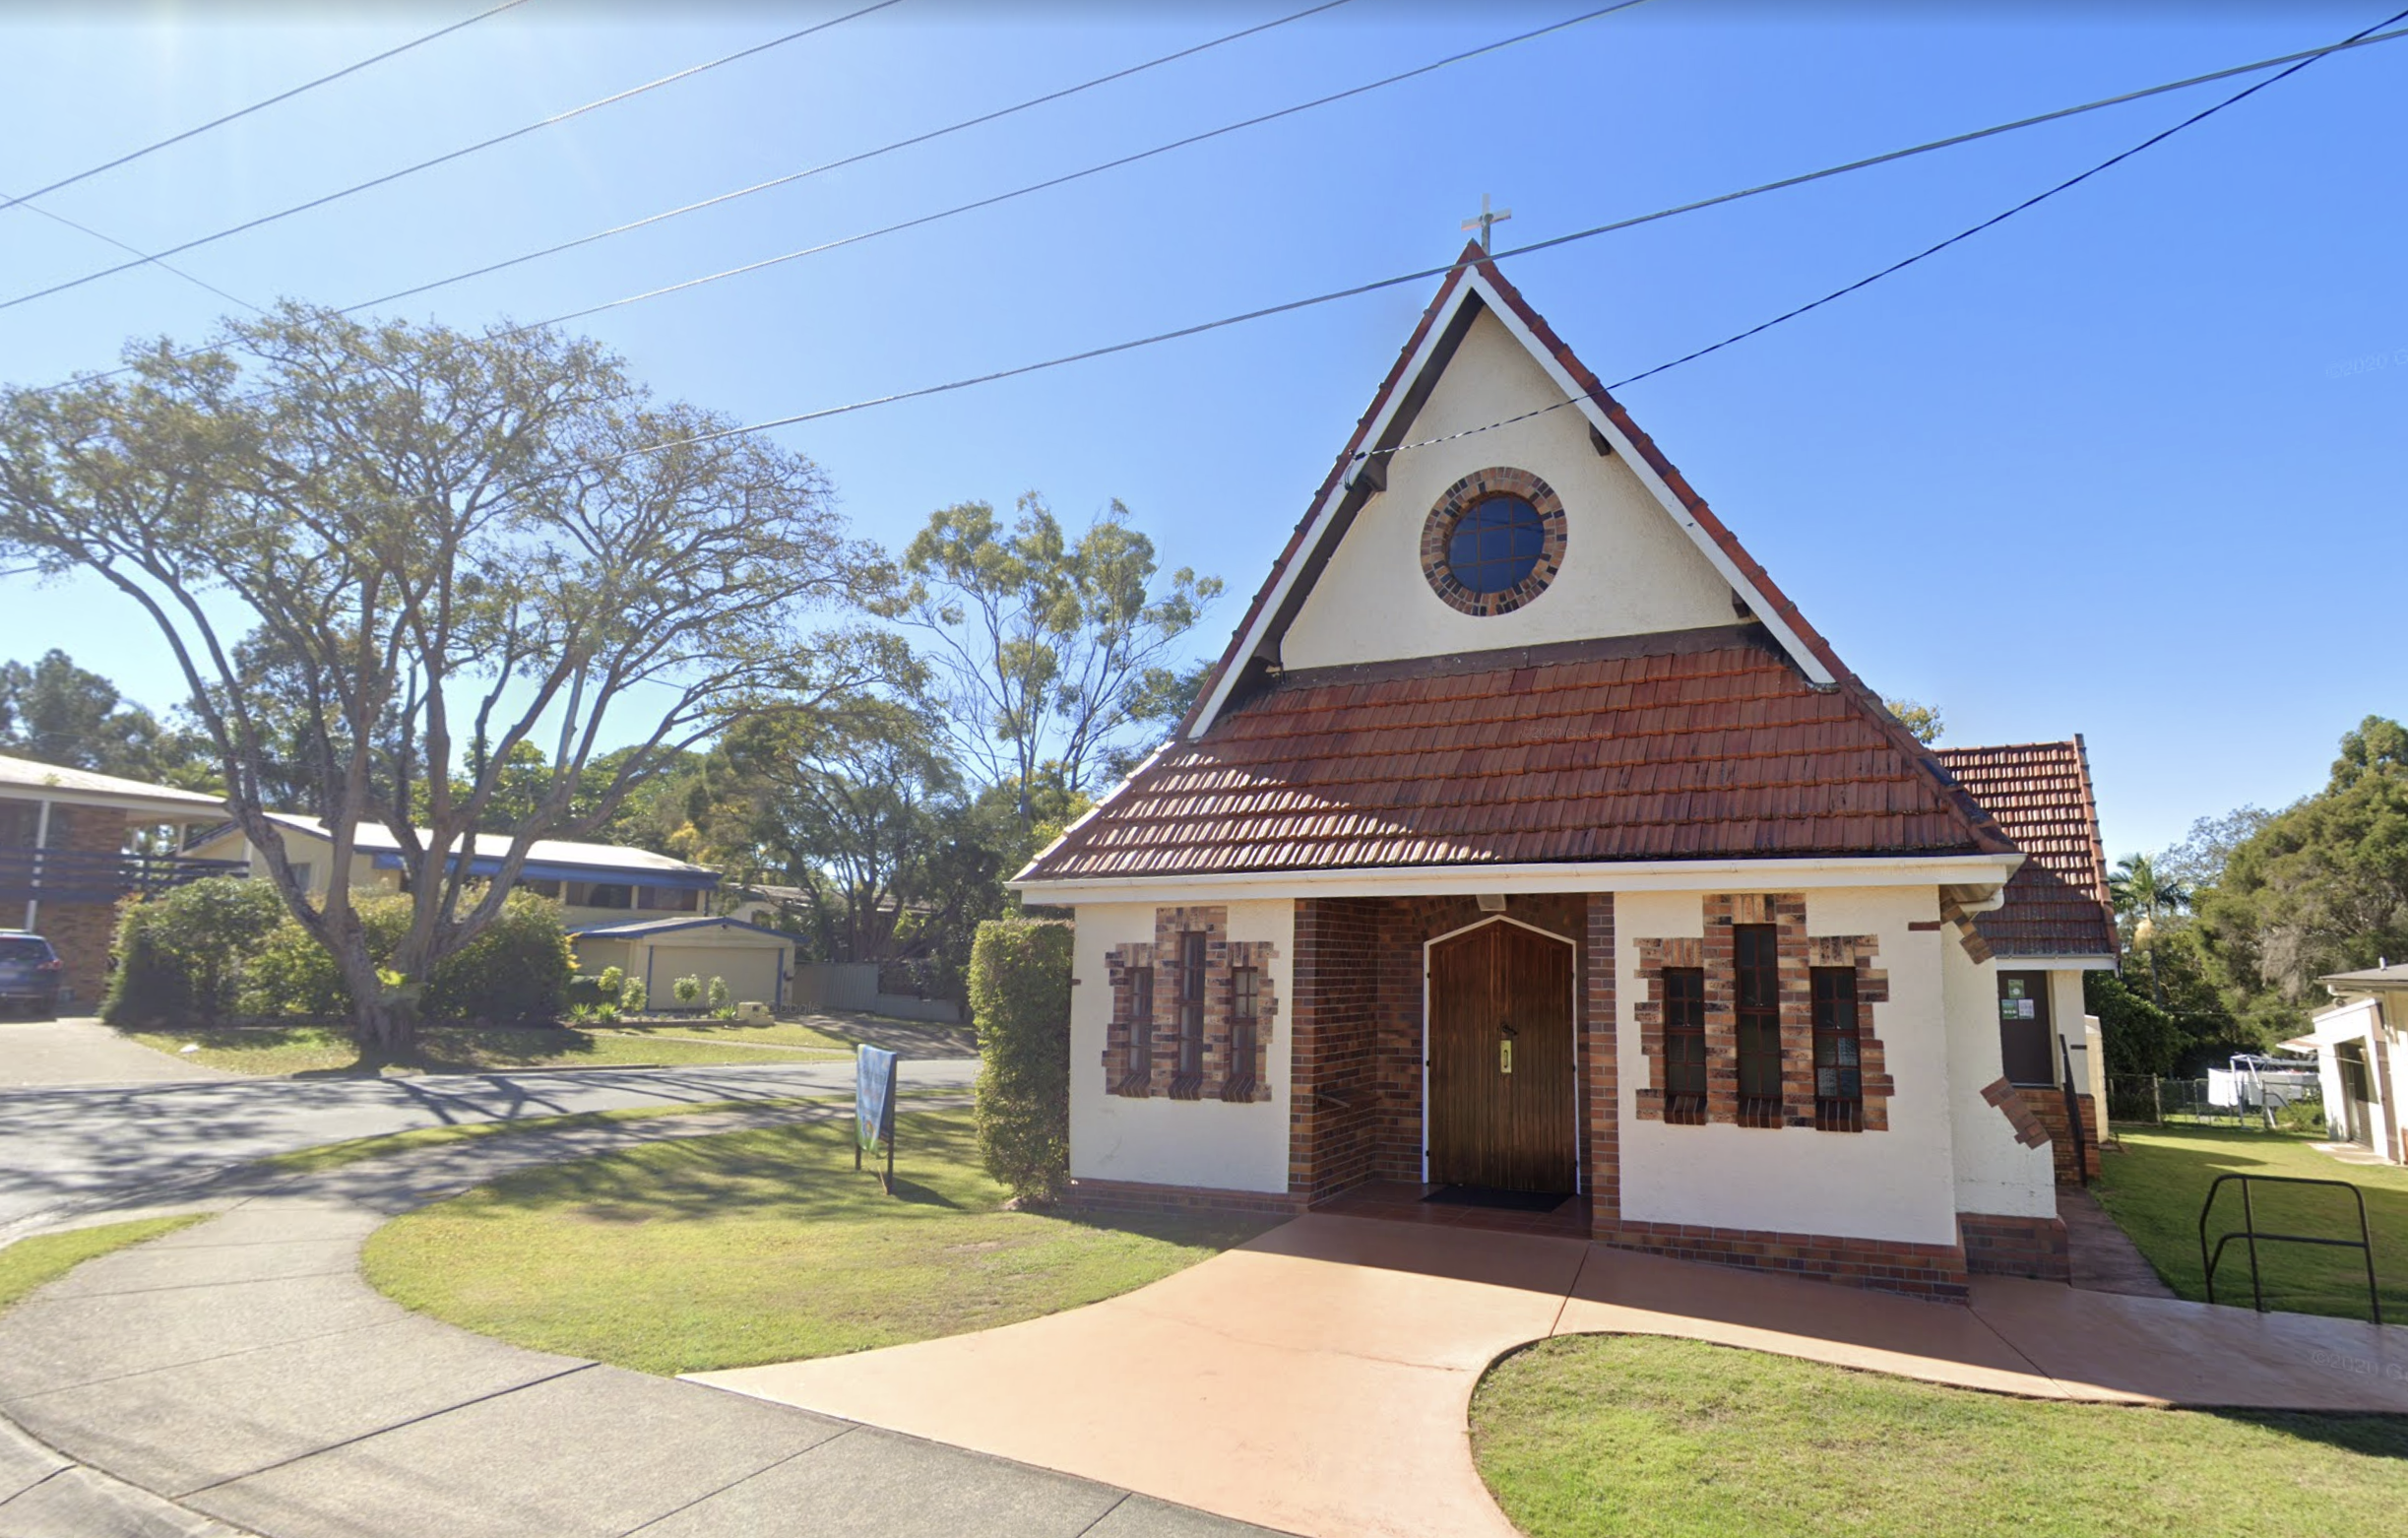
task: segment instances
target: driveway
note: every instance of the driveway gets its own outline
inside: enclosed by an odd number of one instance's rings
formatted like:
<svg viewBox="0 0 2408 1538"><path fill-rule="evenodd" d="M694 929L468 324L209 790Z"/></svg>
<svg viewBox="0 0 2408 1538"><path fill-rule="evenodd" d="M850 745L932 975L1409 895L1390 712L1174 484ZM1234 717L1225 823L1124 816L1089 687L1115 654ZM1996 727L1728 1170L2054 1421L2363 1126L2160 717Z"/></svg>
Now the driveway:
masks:
<svg viewBox="0 0 2408 1538"><path fill-rule="evenodd" d="M218 1082L238 1076L160 1053L128 1040L92 1018L68 1018L50 1021L0 1021L0 1089L33 1086L105 1085L162 1082Z"/></svg>
<svg viewBox="0 0 2408 1538"><path fill-rule="evenodd" d="M851 1114L849 1107L766 1108L447 1144L309 1175L251 1173L220 1186L216 1220L88 1263L0 1316L0 1534L299 1538L948 1538L965 1532L1046 1538L1243 1538L1248 1528L1114 1488L830 1417L567 1357L522 1350L408 1313L359 1280L358 1246L387 1217L508 1172L644 1142Z"/></svg>
<svg viewBox="0 0 2408 1538"><path fill-rule="evenodd" d="M702 1382L1116 1485L1284 1530L1342 1538L1510 1538L1472 1462L1466 1424L1471 1393L1489 1361L1515 1346L1554 1334L1620 1332L1678 1335L1968 1387L2052 1398L2282 1409L2408 1411L2408 1329L2075 1290L2047 1282L1978 1280L1971 1307L1955 1307L1606 1249L1579 1240L1310 1214L1168 1279L1101 1304L977 1334L810 1362L694 1375Z"/></svg>
<svg viewBox="0 0 2408 1538"><path fill-rule="evenodd" d="M294 1080L213 1076L207 1081L105 1087L0 1090L0 1242L89 1208L137 1197L163 1202L234 1165L324 1143L419 1127L642 1106L851 1093L854 1065L837 1061L657 1069L587 1069L363 1079ZM901 1075L905 1089L959 1088L974 1082L978 1065L974 1059L907 1060Z"/></svg>

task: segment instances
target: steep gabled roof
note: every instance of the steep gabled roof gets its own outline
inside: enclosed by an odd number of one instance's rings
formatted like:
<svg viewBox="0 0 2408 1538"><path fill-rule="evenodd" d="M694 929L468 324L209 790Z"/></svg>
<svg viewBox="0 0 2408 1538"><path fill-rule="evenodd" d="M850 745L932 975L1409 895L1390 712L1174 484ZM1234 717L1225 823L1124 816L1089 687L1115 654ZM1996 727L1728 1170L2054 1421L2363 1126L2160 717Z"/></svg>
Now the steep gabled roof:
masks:
<svg viewBox="0 0 2408 1538"><path fill-rule="evenodd" d="M2015 854L2014 844L1849 670L1603 385L1473 243L1450 272L1249 607L1176 737L1019 876L1024 881L1407 865L1749 857ZM1481 313L1496 316L1731 586L1747 625L1283 673L1278 642L1355 516L1385 484L1386 452L1404 442L1438 376Z"/></svg>
<svg viewBox="0 0 2408 1538"><path fill-rule="evenodd" d="M1976 917L1978 930L1998 957L2035 956L2113 957L2120 952L2097 813L2082 737L2067 741L1935 749L1936 756L2028 857L2006 885L2002 907Z"/></svg>

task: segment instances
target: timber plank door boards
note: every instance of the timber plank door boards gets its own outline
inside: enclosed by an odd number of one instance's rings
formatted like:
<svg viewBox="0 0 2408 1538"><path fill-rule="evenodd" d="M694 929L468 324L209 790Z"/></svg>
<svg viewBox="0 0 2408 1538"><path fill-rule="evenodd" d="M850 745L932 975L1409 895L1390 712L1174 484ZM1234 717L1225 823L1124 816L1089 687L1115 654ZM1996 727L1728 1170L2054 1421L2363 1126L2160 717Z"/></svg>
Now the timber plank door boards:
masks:
<svg viewBox="0 0 2408 1538"><path fill-rule="evenodd" d="M1427 1022L1428 1095L1426 1137L1429 1181L1441 1185L1569 1193L1576 1188L1575 1059L1572 1023L1573 948L1568 941L1499 918L1430 943L1428 951Z"/></svg>

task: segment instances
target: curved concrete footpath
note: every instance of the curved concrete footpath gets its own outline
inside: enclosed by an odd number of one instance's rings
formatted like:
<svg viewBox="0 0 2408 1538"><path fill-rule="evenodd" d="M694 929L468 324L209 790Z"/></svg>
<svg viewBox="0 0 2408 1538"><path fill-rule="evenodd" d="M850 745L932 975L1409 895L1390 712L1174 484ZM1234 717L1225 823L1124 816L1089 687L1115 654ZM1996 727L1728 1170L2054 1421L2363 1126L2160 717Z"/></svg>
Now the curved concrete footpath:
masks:
<svg viewBox="0 0 2408 1538"><path fill-rule="evenodd" d="M2043 1398L2199 1406L2408 1412L2408 1328L2097 1293L2042 1282L1979 1279L1965 1308L1611 1250L1581 1241L1313 1213L1145 1288L1085 1308L974 1334L836 1358L696 1375L701 1381L1114 1484L1282 1529L1336 1538L1510 1538L1513 1530L1489 1496L1471 1457L1466 1417L1478 1378L1499 1354L1551 1334L1638 1333L1680 1336L1966 1387Z"/></svg>
<svg viewBox="0 0 2408 1538"><path fill-rule="evenodd" d="M1199 1538L1256 1530L1114 1488L805 1411L576 1359L522 1350L411 1314L367 1287L356 1271L360 1244L390 1217L514 1171L652 1141L851 1114L848 1107L770 1108L458 1142L308 1176L246 1174L218 1184L198 1205L222 1209L215 1220L87 1263L0 1316L0 1538L210 1538L243 1531L271 1538L523 1538L805 1534L820 1538L1011 1533L1039 1538Z"/></svg>

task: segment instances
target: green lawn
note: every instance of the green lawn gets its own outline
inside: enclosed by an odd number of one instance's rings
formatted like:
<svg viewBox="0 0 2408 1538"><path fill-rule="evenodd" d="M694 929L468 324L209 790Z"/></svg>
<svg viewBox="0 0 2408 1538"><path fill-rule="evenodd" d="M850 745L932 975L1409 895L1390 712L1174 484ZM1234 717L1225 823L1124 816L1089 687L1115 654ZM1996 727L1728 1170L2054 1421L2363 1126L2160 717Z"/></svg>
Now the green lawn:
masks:
<svg viewBox="0 0 2408 1538"><path fill-rule="evenodd" d="M543 1067L676 1066L772 1061L833 1060L852 1053L851 1045L823 1037L826 1044L737 1046L722 1041L676 1041L628 1031L586 1031L539 1026L429 1026L421 1029L419 1050L409 1062L386 1067L387 1074ZM182 1056L207 1065L254 1075L365 1073L348 1030L330 1024L125 1033L133 1040L171 1056ZM187 1055L180 1050L190 1043L200 1050ZM710 1035L681 1029L674 1035Z"/></svg>
<svg viewBox="0 0 2408 1538"><path fill-rule="evenodd" d="M190 1213L94 1226L21 1240L0 1250L0 1311L10 1307L36 1288L63 1275L81 1262L198 1223L215 1214Z"/></svg>
<svg viewBox="0 0 2408 1538"><path fill-rule="evenodd" d="M659 1021L595 1028L596 1033L653 1040L688 1039L712 1043L755 1047L784 1047L852 1055L857 1044L800 1022L779 1021L759 1025L703 1019L688 1021Z"/></svg>
<svg viewBox="0 0 2408 1538"><path fill-rule="evenodd" d="M1592 1535L1864 1534L1918 1538L2030 1535L2198 1538L2300 1532L2329 1538L2396 1533L2408 1496L2408 1417L2170 1411L2026 1400L1950 1388L1683 1340L1581 1335L1544 1341L1498 1362L1476 1389L1471 1412L1475 1460L1506 1514L1532 1538L1588 1538Z"/></svg>
<svg viewBox="0 0 2408 1538"><path fill-rule="evenodd" d="M367 1160L439 1144L571 1128L598 1127L620 1122L804 1104L829 1097L785 1097L638 1107L419 1128L325 1144L258 1160L261 1168L297 1173L317 1173Z"/></svg>
<svg viewBox="0 0 2408 1538"><path fill-rule="evenodd" d="M850 1120L652 1144L600 1158L524 1173L394 1221L369 1240L363 1262L368 1280L410 1308L522 1345L665 1375L847 1353L1015 1322L1119 1294L1177 1271L1269 1226L1184 1219L1107 1221L1002 1210L1006 1193L980 1170L969 1112L913 1112L899 1119L896 1194L884 1195L874 1175L854 1171Z"/></svg>
<svg viewBox="0 0 2408 1538"><path fill-rule="evenodd" d="M2278 1133L2181 1127L2118 1127L2123 1151L2106 1153L2094 1193L2170 1285L2184 1298L2205 1299L2198 1225L2201 1204L2215 1175L2237 1173L2342 1180L2357 1186L2364 1194L2385 1320L2408 1323L2408 1171L2388 1166L2347 1165L2313 1150L2306 1139ZM2355 1250L2276 1244L2258 1248L2267 1305L2274 1309L2365 1318L2368 1314L2363 1257ZM2258 1186L2251 1192L2260 1229L2356 1239L2355 1207L2345 1192ZM2218 1301L2250 1305L2247 1250L2238 1242L2228 1248L2216 1275ZM2240 1227L2242 1208L2237 1182L2220 1193L2209 1237Z"/></svg>

